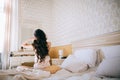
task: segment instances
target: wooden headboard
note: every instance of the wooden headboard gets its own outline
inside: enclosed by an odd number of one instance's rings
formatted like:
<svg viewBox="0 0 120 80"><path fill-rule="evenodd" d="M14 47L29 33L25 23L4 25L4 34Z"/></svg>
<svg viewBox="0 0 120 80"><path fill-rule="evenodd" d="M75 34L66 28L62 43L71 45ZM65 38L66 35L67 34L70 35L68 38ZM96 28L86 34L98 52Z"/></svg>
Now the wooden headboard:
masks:
<svg viewBox="0 0 120 80"><path fill-rule="evenodd" d="M72 45L70 44L66 45L59 46L51 47L50 52L49 54L51 58L58 58L59 57L58 52L58 50L62 49L63 50L64 50L63 56L67 56L72 53Z"/></svg>
<svg viewBox="0 0 120 80"><path fill-rule="evenodd" d="M72 42L72 48L81 48L94 47L100 47L105 46L116 45L120 45L120 31L115 31L117 32L113 32L105 34L90 38L82 40L80 40Z"/></svg>
<svg viewBox="0 0 120 80"><path fill-rule="evenodd" d="M64 51L64 56L67 56L73 52L73 50L77 49L78 48L89 48L90 47L95 48L99 47L98 48L105 46L116 45L120 45L120 31L115 31L117 32L113 32L101 35L90 38L85 39L72 42L70 43L72 44L61 46L52 47L50 51L50 54L51 58L58 58L58 51L59 49L63 49Z"/></svg>

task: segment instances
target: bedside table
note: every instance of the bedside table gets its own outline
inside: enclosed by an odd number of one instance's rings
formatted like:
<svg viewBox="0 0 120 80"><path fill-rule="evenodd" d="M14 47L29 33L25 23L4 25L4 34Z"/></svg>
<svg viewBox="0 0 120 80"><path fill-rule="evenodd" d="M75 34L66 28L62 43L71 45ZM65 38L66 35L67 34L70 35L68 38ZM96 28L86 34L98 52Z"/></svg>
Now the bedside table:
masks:
<svg viewBox="0 0 120 80"><path fill-rule="evenodd" d="M53 60L52 58L52 65L61 65L62 63L65 59L54 58Z"/></svg>
<svg viewBox="0 0 120 80"><path fill-rule="evenodd" d="M9 56L9 69L11 69L21 65L22 63L29 62L34 62L34 52L12 52L12 55Z"/></svg>

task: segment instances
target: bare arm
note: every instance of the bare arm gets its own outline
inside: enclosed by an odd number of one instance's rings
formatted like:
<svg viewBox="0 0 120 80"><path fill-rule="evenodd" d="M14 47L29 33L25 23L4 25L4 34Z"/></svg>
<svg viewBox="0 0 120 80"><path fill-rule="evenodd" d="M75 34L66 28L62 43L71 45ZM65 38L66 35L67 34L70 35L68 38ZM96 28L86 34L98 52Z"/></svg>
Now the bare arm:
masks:
<svg viewBox="0 0 120 80"><path fill-rule="evenodd" d="M22 43L21 47L26 48L33 49L32 43L31 45L29 42L33 42L35 39L35 38L31 38Z"/></svg>

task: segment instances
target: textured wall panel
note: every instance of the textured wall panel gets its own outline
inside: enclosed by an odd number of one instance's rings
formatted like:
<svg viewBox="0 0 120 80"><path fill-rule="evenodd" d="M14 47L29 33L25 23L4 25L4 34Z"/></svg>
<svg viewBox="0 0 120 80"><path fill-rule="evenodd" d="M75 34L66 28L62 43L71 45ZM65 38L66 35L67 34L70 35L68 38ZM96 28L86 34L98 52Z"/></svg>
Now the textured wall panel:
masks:
<svg viewBox="0 0 120 80"><path fill-rule="evenodd" d="M71 43L72 41L79 40L91 37L102 34L111 32L120 30L120 1L118 0L84 0L53 0L54 3L52 7L53 23L54 30L55 32L53 41L53 45L62 45Z"/></svg>
<svg viewBox="0 0 120 80"><path fill-rule="evenodd" d="M38 26L46 32L49 40L52 42L52 46L56 46L69 44L73 41L84 39L95 36L100 35L106 33L112 32L120 30L120 0L79 0L20 0L20 17L20 26L25 27L34 27Z"/></svg>
<svg viewBox="0 0 120 80"><path fill-rule="evenodd" d="M51 5L52 1L48 0L19 0L19 23L20 21L19 25L21 28L21 32L22 30L21 38L22 40L20 41L23 41L28 38L28 37L24 38L26 37L23 37L23 34L25 34L27 35L28 34L28 36L30 36L30 34L33 33L34 30L37 28L43 29L48 36L48 39L51 40L51 35L53 31L52 32L51 21L52 23L51 18L52 20L51 11L52 11L51 8L52 10ZM27 28L29 29L29 27L31 32L26 34L27 33L25 31L25 30L22 29L26 29L24 28L28 29ZM33 31L31 31L31 29L33 29ZM28 30L26 30L27 32ZM31 37L32 36L33 36L32 34Z"/></svg>

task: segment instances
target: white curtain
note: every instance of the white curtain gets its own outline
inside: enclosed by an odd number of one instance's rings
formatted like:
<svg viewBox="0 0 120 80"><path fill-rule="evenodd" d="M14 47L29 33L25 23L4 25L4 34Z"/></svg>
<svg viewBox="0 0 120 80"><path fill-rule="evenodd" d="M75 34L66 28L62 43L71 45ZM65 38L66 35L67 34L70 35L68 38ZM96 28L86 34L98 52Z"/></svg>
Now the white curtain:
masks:
<svg viewBox="0 0 120 80"><path fill-rule="evenodd" d="M4 33L5 25L5 20L4 7L4 0L1 0L0 3L0 52L4 51L3 50L2 46L3 47L4 38L3 40L4 37Z"/></svg>
<svg viewBox="0 0 120 80"><path fill-rule="evenodd" d="M0 68L2 68L2 60L1 57L2 59L3 47L4 39L5 25L5 20L4 7L4 0L1 0L0 3Z"/></svg>
<svg viewBox="0 0 120 80"><path fill-rule="evenodd" d="M15 5L19 5L15 3L18 3L18 0L4 0L5 4L4 7L5 5L4 10L5 17L4 15L5 21L5 26L2 26L3 30L3 35L2 33L3 38L2 41L3 39L2 52L2 69L5 69L9 67L9 55L11 51L15 51L18 50L18 6Z"/></svg>
<svg viewBox="0 0 120 80"><path fill-rule="evenodd" d="M8 55L10 51L10 30L11 32L10 28L11 29L10 27L11 23L10 25L11 21L10 23L11 19L10 21L11 17L11 0L5 0L4 11L5 17L5 21L4 34L4 39L3 37L4 40L3 45L2 58L2 69L6 69L8 64L9 64L8 61Z"/></svg>
<svg viewBox="0 0 120 80"><path fill-rule="evenodd" d="M19 33L21 29L19 28L18 23L18 19L19 21L18 16L18 0L12 0L12 8L11 21L11 42L10 51L17 51L19 48L19 41L21 41L17 39L20 39Z"/></svg>

